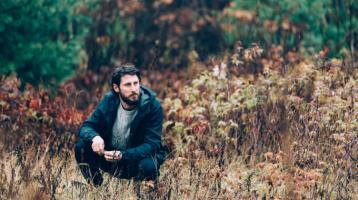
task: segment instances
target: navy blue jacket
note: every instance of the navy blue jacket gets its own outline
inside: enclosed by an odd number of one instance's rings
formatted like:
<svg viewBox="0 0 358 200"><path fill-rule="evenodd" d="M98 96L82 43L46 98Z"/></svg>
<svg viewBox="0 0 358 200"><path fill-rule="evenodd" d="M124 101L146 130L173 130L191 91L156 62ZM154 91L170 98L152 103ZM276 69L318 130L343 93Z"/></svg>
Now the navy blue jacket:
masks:
<svg viewBox="0 0 358 200"><path fill-rule="evenodd" d="M163 110L153 91L141 85L140 92L140 102L136 117L133 119L130 130L130 137L129 141L130 147L125 150L122 150L122 161L133 162L141 160L144 158L156 156L160 164L164 159L164 155L160 152L164 152L161 144L161 140L163 120ZM94 137L99 135L105 140L105 150L115 150L111 145L112 128L116 118L118 107L120 104L120 100L117 94L112 91L108 92L88 119L84 122L79 131L79 135L82 140L91 144Z"/></svg>

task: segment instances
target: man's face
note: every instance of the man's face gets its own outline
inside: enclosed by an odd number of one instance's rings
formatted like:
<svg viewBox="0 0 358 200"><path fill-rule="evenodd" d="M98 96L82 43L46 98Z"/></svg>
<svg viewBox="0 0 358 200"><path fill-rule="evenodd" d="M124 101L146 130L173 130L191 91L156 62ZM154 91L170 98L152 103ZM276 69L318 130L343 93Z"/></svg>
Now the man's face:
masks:
<svg viewBox="0 0 358 200"><path fill-rule="evenodd" d="M119 88L114 86L114 90L118 93L123 101L129 105L137 105L139 101L140 93L140 84L139 79L137 75L126 75L121 78L121 82L120 83Z"/></svg>

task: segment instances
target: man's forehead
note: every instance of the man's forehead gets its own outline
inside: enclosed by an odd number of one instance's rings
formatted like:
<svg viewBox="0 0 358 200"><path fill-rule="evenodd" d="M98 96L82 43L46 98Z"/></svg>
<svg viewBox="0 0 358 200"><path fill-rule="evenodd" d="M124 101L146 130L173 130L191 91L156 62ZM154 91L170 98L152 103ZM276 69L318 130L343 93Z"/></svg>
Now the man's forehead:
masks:
<svg viewBox="0 0 358 200"><path fill-rule="evenodd" d="M125 75L121 78L121 82L122 84L130 82L134 82L139 81L139 79L137 75Z"/></svg>

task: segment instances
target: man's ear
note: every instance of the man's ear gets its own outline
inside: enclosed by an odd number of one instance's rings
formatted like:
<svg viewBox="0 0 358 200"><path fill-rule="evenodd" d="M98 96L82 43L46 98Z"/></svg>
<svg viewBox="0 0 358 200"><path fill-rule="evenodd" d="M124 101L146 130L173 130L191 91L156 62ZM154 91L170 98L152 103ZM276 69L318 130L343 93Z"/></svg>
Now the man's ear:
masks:
<svg viewBox="0 0 358 200"><path fill-rule="evenodd" d="M120 89L119 91L119 86L117 84L113 84L112 86L114 91L117 93L119 93Z"/></svg>

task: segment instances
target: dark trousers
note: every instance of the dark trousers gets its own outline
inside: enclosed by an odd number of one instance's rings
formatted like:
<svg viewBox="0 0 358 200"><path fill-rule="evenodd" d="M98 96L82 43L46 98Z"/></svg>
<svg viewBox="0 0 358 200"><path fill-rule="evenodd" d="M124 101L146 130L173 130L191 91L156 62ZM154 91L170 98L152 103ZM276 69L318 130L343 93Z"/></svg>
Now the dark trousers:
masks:
<svg viewBox="0 0 358 200"><path fill-rule="evenodd" d="M99 168L108 173L118 178L127 179L133 178L137 180L155 180L159 175L159 168L160 166L156 158L157 157L151 157L145 158L137 162L131 163L127 163L122 161L116 162L109 162L105 160L104 156L100 156L93 151L90 143L87 143L81 140L79 140L75 145L75 154L76 160L86 180L90 180L97 176L101 176Z"/></svg>

